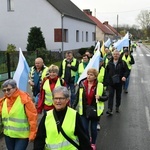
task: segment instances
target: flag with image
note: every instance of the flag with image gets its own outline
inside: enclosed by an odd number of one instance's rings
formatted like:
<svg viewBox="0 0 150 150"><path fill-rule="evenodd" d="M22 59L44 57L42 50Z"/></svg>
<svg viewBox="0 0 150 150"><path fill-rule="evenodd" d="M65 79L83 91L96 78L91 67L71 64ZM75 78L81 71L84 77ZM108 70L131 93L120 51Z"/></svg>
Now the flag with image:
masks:
<svg viewBox="0 0 150 150"><path fill-rule="evenodd" d="M26 60L22 52L21 48L19 48L19 60L16 71L15 72L13 78L16 82L17 84L17 86L19 89L24 91L27 92L28 80L28 76L30 69Z"/></svg>

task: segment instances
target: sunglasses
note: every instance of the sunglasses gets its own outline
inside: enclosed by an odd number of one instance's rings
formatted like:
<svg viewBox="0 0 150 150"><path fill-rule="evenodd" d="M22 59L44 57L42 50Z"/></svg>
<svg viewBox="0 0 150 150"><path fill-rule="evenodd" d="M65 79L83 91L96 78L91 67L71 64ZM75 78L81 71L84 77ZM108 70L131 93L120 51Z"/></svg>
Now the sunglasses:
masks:
<svg viewBox="0 0 150 150"><path fill-rule="evenodd" d="M6 91L9 92L10 92L11 89L14 89L12 88L9 88L1 90L5 93Z"/></svg>

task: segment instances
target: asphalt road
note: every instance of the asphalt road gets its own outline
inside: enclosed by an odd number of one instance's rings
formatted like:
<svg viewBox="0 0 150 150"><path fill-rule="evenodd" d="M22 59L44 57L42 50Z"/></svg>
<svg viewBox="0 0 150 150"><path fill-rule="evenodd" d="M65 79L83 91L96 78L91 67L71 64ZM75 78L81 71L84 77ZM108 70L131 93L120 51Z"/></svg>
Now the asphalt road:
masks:
<svg viewBox="0 0 150 150"><path fill-rule="evenodd" d="M120 113L118 113L114 112L113 116L110 116L106 115L107 107L107 101L105 104L105 108L103 116L101 118L100 125L101 123L101 128L98 134L97 143L97 150L149 150L150 148L150 80L149 76L150 68L150 48L147 48L141 44L140 43L140 47L138 47L136 51L132 52L135 59L135 63L133 66L130 78L129 92L128 94L122 93L122 103L120 109ZM5 144L3 138L0 138L0 150L6 150ZM32 150L32 143L30 143L27 150Z"/></svg>
<svg viewBox="0 0 150 150"><path fill-rule="evenodd" d="M149 76L150 68L150 49L147 48L141 44L140 43L140 47L138 47L136 51L132 52L135 60L135 64L134 64L132 69L129 88L129 92L128 94L122 93L122 103L120 108L120 112L119 114L114 112L113 116L107 116L106 113L107 107L107 102L105 106L106 108L104 114L101 119L101 130L99 131L97 143L97 150L149 150L150 148L150 80Z"/></svg>

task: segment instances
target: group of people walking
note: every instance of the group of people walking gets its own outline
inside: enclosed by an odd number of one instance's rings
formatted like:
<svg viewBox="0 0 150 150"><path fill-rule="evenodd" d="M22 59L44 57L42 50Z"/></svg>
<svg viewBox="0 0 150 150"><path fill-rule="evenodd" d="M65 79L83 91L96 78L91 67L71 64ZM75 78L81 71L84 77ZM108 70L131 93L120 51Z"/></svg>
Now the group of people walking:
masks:
<svg viewBox="0 0 150 150"><path fill-rule="evenodd" d="M59 67L53 64L48 67L45 66L42 58L35 58L35 65L31 69L29 76L29 84L31 87L33 94L33 99L26 93L18 89L16 82L12 79L5 81L2 85L2 90L4 93L4 97L0 99L0 113L4 127L4 133L6 144L8 150L26 150L29 141L34 141L33 148L35 150L77 150L75 149L84 150L96 150L96 143L101 115L103 114L105 101L108 101L108 110L105 112L109 115L113 115L113 111L114 95L116 95L116 113L120 112L121 99L122 87L127 94L128 92L129 80L131 69L131 65L134 64L134 58L126 47L121 55L120 52L115 49L112 53L107 47L106 50L105 55L100 58L99 63L99 70L90 67L87 71L87 76L78 83L77 82L80 76L83 72L92 58L91 52L87 50L80 61L75 58L72 51L66 52L66 56ZM42 112L43 116L39 124L37 123L38 117Z"/></svg>

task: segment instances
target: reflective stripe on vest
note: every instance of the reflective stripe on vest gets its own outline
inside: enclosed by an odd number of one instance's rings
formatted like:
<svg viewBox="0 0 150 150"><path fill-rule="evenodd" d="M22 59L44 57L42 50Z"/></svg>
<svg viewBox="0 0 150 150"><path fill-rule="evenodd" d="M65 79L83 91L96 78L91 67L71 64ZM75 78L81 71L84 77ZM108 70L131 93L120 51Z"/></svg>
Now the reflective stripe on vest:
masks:
<svg viewBox="0 0 150 150"><path fill-rule="evenodd" d="M49 105L47 106L51 106L53 104L52 97L52 93L49 82L49 79L48 79L44 82L43 89L45 92L45 97L44 104ZM61 86L61 83L59 78L58 78L56 83L55 86L56 87Z"/></svg>
<svg viewBox="0 0 150 150"><path fill-rule="evenodd" d="M109 61L107 57L105 60L105 69L107 66Z"/></svg>
<svg viewBox="0 0 150 150"><path fill-rule="evenodd" d="M81 115L83 114L83 107L82 109L83 105L82 99L83 95L83 88L80 88L79 91L79 99L78 103L77 108L78 113Z"/></svg>
<svg viewBox="0 0 150 150"><path fill-rule="evenodd" d="M46 133L48 133L46 138L45 140L46 146L46 150L50 150L54 149L59 150L67 150L65 149L72 150L76 150L76 147L75 147L69 142L65 139L61 132L58 132L58 131L55 119L53 115L53 110L49 110L51 111L48 111L45 122ZM65 133L73 140L78 144L79 144L77 136L74 135L76 120L76 111L68 107L67 110L65 117L62 124L62 127Z"/></svg>
<svg viewBox="0 0 150 150"><path fill-rule="evenodd" d="M100 116L102 113L104 109L104 102L98 101L97 102L97 116ZM102 96L103 92L103 84L102 83L98 83L96 91L96 95Z"/></svg>
<svg viewBox="0 0 150 150"><path fill-rule="evenodd" d="M20 96L18 96L13 105L11 109L8 114L7 101L7 99L4 101L2 109L2 120L4 127L4 134L10 137L17 138L28 138L29 136L29 125L26 114L24 109L24 105L21 103L21 99Z"/></svg>
<svg viewBox="0 0 150 150"><path fill-rule="evenodd" d="M105 68L102 66L98 75L98 81L99 83L103 83L104 78Z"/></svg>
<svg viewBox="0 0 150 150"><path fill-rule="evenodd" d="M131 60L131 58L129 54L127 58L125 57L125 53L122 58L122 61L123 59L126 63L128 67L128 69L132 70L131 69L132 67L130 63L129 63Z"/></svg>
<svg viewBox="0 0 150 150"><path fill-rule="evenodd" d="M64 78L65 72L66 63L66 59L64 59L62 63L62 77L60 78ZM71 61L71 66L75 66L77 61L74 57L72 63ZM71 77L75 76L76 75L76 71L73 71L71 68Z"/></svg>

